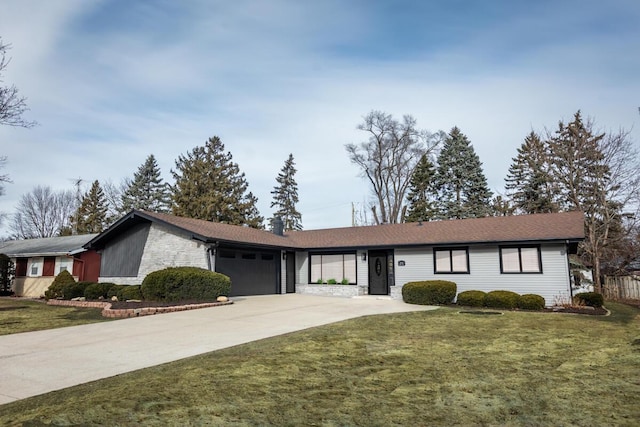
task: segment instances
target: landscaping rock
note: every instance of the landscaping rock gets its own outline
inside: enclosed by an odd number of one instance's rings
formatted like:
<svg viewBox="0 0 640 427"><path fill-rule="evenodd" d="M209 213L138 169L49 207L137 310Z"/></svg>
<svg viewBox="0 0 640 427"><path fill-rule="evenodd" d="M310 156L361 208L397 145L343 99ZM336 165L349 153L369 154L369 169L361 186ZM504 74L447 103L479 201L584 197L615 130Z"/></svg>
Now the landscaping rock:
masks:
<svg viewBox="0 0 640 427"><path fill-rule="evenodd" d="M224 296L220 296L217 298L217 302L227 302L229 300L228 297Z"/></svg>
<svg viewBox="0 0 640 427"><path fill-rule="evenodd" d="M115 296L112 296L111 301L118 301L118 300L117 296L113 295Z"/></svg>
<svg viewBox="0 0 640 427"><path fill-rule="evenodd" d="M143 302L139 299L129 299L125 301L127 302L134 303L138 303Z"/></svg>
<svg viewBox="0 0 640 427"><path fill-rule="evenodd" d="M86 301L86 298L84 297L76 297L71 299L73 301Z"/></svg>

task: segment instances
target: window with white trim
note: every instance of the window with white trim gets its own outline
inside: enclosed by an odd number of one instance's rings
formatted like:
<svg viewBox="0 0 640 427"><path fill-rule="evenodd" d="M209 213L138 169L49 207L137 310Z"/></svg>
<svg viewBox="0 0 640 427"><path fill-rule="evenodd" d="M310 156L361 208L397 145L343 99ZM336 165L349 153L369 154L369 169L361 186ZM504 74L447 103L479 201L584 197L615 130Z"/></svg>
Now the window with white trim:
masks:
<svg viewBox="0 0 640 427"><path fill-rule="evenodd" d="M541 255L539 246L519 246L517 247L500 247L500 255L501 273L542 273Z"/></svg>
<svg viewBox="0 0 640 427"><path fill-rule="evenodd" d="M33 258L30 258L29 262L28 275L28 276L33 277L37 277L42 276L44 259L43 257L37 257Z"/></svg>
<svg viewBox="0 0 640 427"><path fill-rule="evenodd" d="M56 275L63 271L67 271L72 274L73 266L73 258L69 257L63 257L57 257L56 260L55 273Z"/></svg>
<svg viewBox="0 0 640 427"><path fill-rule="evenodd" d="M434 250L434 273L446 273L450 274L455 273L469 273L469 261L468 248L438 248Z"/></svg>
<svg viewBox="0 0 640 427"><path fill-rule="evenodd" d="M346 279L350 285L356 283L356 253L349 253L347 254L312 254L310 257L310 283L326 282L332 279L339 283Z"/></svg>

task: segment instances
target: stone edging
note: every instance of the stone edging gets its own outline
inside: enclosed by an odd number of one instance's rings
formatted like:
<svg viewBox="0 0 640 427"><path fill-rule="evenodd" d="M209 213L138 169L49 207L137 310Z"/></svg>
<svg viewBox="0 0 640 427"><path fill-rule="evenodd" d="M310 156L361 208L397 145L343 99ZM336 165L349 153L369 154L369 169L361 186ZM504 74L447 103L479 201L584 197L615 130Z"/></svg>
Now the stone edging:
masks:
<svg viewBox="0 0 640 427"><path fill-rule="evenodd" d="M83 301L57 300L50 300L46 302L49 305L78 307L89 308L102 308L102 316L112 318L127 318L181 311L218 306L233 304L233 301L191 304L172 306L146 307L131 309L111 309L111 302Z"/></svg>

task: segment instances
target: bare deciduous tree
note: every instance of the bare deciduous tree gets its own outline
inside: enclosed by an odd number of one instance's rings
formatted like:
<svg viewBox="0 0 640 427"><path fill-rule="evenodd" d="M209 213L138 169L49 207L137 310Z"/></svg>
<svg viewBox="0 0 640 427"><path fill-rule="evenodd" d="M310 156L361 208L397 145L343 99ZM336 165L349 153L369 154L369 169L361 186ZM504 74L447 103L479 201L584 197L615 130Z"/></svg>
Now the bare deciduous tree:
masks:
<svg viewBox="0 0 640 427"><path fill-rule="evenodd" d="M33 121L28 121L23 118L23 113L29 110L26 104L26 98L20 95L18 90L14 85L6 86L0 85L0 125L4 125L29 128L33 126L37 123ZM3 83L2 72L8 65L11 59L6 56L7 51L11 46L7 44L3 44L0 37L0 84Z"/></svg>
<svg viewBox="0 0 640 427"><path fill-rule="evenodd" d="M55 192L49 187L36 186L31 192L22 196L18 203L10 225L13 237L19 239L52 237L60 234L69 229L71 217L76 208L76 198L72 191L66 190Z"/></svg>
<svg viewBox="0 0 640 427"><path fill-rule="evenodd" d="M368 140L359 144L349 144L345 146L351 162L359 166L362 174L371 184L375 201L372 205L374 220L376 224L401 222L404 215L406 195L414 168L423 155L431 153L436 149L442 138L442 133L432 134L416 127L416 120L410 115L403 116L402 122L397 121L389 114L379 111L371 111L357 128L369 134Z"/></svg>

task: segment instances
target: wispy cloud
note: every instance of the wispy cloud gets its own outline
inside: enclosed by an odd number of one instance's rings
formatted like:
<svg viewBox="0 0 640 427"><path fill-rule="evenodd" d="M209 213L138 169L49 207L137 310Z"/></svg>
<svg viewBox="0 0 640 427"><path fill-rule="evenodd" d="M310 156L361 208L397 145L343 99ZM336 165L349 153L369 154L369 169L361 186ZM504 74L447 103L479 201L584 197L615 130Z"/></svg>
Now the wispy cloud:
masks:
<svg viewBox="0 0 640 427"><path fill-rule="evenodd" d="M640 31L634 23L640 19L640 7L631 1L595 2L501 2L496 6L475 2L447 2L446 6L423 2L328 2L303 3L290 1L190 2L45 2L8 0L0 16L0 36L14 46L7 78L29 97L30 118L42 124L33 130L0 128L0 153L10 156L6 171L14 181L0 201L0 210L10 213L19 197L42 183L59 189L71 187L71 178L119 181L133 173L150 152L155 155L167 180L176 157L218 134L245 173L264 215L270 215L270 194L278 172L289 153L295 154L304 225L311 228L351 224L351 202L362 202L370 193L345 154L344 144L364 139L354 128L370 109L381 109L396 115L413 114L421 127L434 131L459 126L470 138L482 160L492 189L500 191L511 158L527 132L553 126L580 108L604 127L632 127L637 121L640 60ZM640 141L637 125L632 136Z"/></svg>

